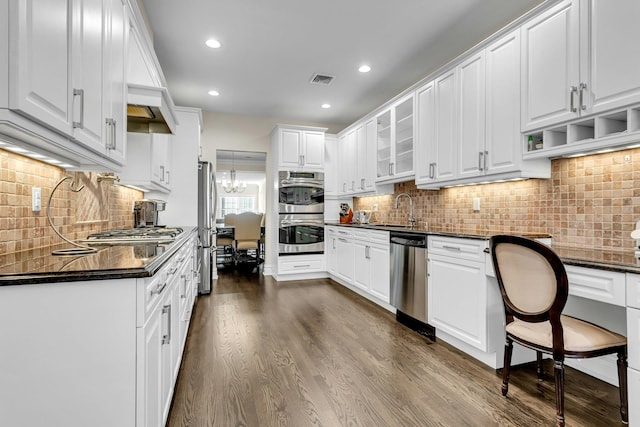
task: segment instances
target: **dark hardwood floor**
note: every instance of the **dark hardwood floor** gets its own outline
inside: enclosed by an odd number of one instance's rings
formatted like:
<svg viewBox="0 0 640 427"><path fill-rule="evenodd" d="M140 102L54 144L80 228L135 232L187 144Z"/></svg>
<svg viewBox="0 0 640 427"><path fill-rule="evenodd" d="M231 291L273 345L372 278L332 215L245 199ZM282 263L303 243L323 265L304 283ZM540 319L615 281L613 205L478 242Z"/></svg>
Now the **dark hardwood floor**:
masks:
<svg viewBox="0 0 640 427"><path fill-rule="evenodd" d="M538 384L534 366L512 368L509 394L506 399L500 395L501 375L441 341L434 343L399 324L392 314L330 280L279 282L247 272L222 272L211 295L199 298L194 314L168 423L169 427L240 426L256 427L269 426L394 426L553 426L555 418L555 400L553 378ZM568 426L620 426L617 388L567 367L566 376L566 417Z"/></svg>

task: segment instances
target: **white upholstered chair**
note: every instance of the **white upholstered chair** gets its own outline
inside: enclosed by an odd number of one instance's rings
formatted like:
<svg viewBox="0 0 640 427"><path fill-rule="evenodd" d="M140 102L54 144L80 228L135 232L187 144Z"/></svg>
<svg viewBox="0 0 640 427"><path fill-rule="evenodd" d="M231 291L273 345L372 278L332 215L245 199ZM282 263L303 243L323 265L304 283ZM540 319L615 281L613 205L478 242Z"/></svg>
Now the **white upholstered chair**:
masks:
<svg viewBox="0 0 640 427"><path fill-rule="evenodd" d="M235 235L234 248L236 261L241 261L249 258L249 251L255 251L255 261L257 265L260 261L260 231L263 214L258 214L250 212L244 212L236 216L235 221ZM246 254L246 257L241 256Z"/></svg>
<svg viewBox="0 0 640 427"><path fill-rule="evenodd" d="M543 380L542 352L553 356L557 407L556 426L564 426L564 358L588 358L617 353L620 399L620 410L622 421L626 423L628 419L627 374L627 342L625 337L593 324L562 314L568 295L568 279L563 263L551 248L533 240L517 236L495 235L490 242L493 262L504 305L506 320L506 338L503 373L502 394L507 395L513 341L537 352L538 370L538 379Z"/></svg>

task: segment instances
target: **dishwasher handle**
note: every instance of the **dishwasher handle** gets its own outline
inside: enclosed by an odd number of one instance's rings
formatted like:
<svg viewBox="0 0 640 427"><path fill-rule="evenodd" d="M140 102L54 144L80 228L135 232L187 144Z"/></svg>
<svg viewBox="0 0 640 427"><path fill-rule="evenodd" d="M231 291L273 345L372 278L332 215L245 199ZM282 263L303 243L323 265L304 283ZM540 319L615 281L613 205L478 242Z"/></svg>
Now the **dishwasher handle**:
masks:
<svg viewBox="0 0 640 427"><path fill-rule="evenodd" d="M390 244L398 244L403 246L407 246L423 248L427 248L427 242L426 238L411 238L395 236L390 236Z"/></svg>

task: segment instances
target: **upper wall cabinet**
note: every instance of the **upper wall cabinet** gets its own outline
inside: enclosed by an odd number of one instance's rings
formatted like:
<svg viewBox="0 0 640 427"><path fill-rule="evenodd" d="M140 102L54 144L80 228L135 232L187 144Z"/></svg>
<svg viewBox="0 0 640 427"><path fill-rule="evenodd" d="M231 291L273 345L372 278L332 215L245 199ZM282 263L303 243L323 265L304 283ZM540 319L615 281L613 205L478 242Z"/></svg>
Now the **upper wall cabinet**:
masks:
<svg viewBox="0 0 640 427"><path fill-rule="evenodd" d="M278 163L279 170L290 170L315 171L324 172L324 138L325 128L317 128L298 126L277 125L272 132L272 139L277 143Z"/></svg>
<svg viewBox="0 0 640 427"><path fill-rule="evenodd" d="M128 166L121 171L120 176L122 183L134 186L146 192L151 191L157 191L163 193L170 193L171 189L171 144L174 143L172 134L158 134L128 133L127 157L131 166Z"/></svg>
<svg viewBox="0 0 640 427"><path fill-rule="evenodd" d="M19 1L9 1L9 39L8 108L34 121L33 133L40 134L39 126L44 126L69 139L72 145L53 137L53 150L72 148L75 143L81 156L86 156L105 167L124 164L124 46L127 35L125 24L125 7L121 0L61 0L41 1L29 0Z"/></svg>
<svg viewBox="0 0 640 427"><path fill-rule="evenodd" d="M386 183L407 181L413 178L414 122L414 99L413 94L397 102L390 108L377 116L377 175L376 182Z"/></svg>
<svg viewBox="0 0 640 427"><path fill-rule="evenodd" d="M520 115L520 31L516 30L502 37L481 51L471 55L456 67L443 74L417 91L417 107L416 182L420 188L437 188L441 186L471 183L492 179L508 179L526 177L549 177L550 167L548 160L522 161L522 146L519 123Z"/></svg>
<svg viewBox="0 0 640 427"><path fill-rule="evenodd" d="M640 18L640 3L636 0L623 0L614 2L603 0L580 1L576 0L566 0L524 24L522 31L523 61L522 66L523 97L522 102L522 131L528 131L551 126L576 118L622 107L640 102L640 56L632 54L628 49L629 44L640 39L640 27L636 24Z"/></svg>

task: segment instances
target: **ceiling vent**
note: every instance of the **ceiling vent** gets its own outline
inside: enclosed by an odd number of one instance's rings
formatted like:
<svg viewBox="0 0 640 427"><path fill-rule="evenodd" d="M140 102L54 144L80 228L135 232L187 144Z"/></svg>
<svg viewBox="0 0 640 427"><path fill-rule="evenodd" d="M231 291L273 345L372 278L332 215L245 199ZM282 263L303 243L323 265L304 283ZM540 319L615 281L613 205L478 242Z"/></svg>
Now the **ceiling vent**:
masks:
<svg viewBox="0 0 640 427"><path fill-rule="evenodd" d="M331 84L335 78L336 77L324 74L319 74L317 73L312 76L310 83L314 84L323 85L327 86Z"/></svg>

